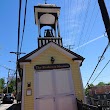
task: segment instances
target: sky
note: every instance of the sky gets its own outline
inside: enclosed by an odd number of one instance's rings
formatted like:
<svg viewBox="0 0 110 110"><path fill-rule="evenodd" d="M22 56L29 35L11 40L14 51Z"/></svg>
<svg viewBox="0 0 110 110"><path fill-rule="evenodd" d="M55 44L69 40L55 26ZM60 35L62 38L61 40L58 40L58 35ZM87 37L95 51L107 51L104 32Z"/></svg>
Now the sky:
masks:
<svg viewBox="0 0 110 110"><path fill-rule="evenodd" d="M67 48L68 48L70 44L70 50L84 57L85 59L80 68L83 82L84 87L85 86L93 71L101 55L105 48L108 43L108 39L106 34L104 24L101 15L98 3L98 0L47 0L47 3L51 4L55 4L60 7L61 7L59 19L60 29L60 33L63 40L63 46ZM18 25L18 16L19 4L19 0L0 0L0 53L0 78L4 78L6 80L8 76L8 69L4 68L5 67L15 70L16 66L16 54L12 54L9 52L16 52L17 50ZM44 0L28 0L27 5L26 23L22 48L22 52L28 53L34 50L38 47L37 41L38 35L38 28L36 24L35 25L34 12L34 6L36 6L39 4L44 4ZM99 82L103 82L107 83L110 82L110 74L109 67L110 69L110 64L107 65L107 66L93 84L95 85L99 83ZM105 65L110 59L110 47L109 47L106 52L103 59L100 64L90 81L89 83L93 82L95 78ZM21 40L22 33L24 14L24 12L25 0L22 0L21 23L20 34L20 38ZM105 0L109 15L110 15L110 2L109 0ZM15 73L13 72L15 71L10 71L10 76ZM25 55L21 55L20 57L24 56Z"/></svg>

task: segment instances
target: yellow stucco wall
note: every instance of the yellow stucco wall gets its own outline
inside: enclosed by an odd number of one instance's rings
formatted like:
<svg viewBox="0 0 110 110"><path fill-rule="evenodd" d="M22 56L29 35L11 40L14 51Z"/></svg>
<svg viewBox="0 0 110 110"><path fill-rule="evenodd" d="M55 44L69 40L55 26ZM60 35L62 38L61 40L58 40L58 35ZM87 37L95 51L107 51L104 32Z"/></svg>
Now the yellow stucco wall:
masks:
<svg viewBox="0 0 110 110"><path fill-rule="evenodd" d="M25 80L24 95L24 110L34 110L34 67L35 65L44 64L51 64L50 62L50 58L53 56L55 59L55 64L67 63L70 64L72 72L73 82L76 96L79 100L83 100L84 98L82 83L80 71L80 69L77 62L73 62L72 59L71 59L67 56L64 54L63 54L59 51L52 47L49 48L42 53L31 61L31 63L25 64ZM31 82L32 94L31 96L26 96L27 82Z"/></svg>

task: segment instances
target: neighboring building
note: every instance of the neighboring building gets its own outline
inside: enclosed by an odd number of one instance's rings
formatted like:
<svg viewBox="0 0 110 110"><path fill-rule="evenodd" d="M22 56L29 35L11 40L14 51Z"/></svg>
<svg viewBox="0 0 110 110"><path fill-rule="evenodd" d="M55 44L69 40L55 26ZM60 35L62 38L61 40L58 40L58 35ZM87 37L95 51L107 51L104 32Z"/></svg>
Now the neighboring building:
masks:
<svg viewBox="0 0 110 110"><path fill-rule="evenodd" d="M60 11L60 7L55 6L57 5L49 4L42 4L44 5L39 5L34 7L35 17L35 22L38 26L39 37L38 38L38 48L23 57L19 59L19 69L23 73L19 73L22 79L22 110L56 110L54 109L61 110L77 110L76 98L80 100L84 101L84 94L82 80L80 70L80 66L81 66L84 59L84 58L77 54L63 47L62 39L60 35L58 19ZM41 30L43 27L48 28L44 31L44 35L41 34L42 30Z"/></svg>
<svg viewBox="0 0 110 110"><path fill-rule="evenodd" d="M96 105L105 106L110 106L110 85L106 85L104 86L99 86L91 87L89 90L89 97L86 99L88 99L88 103L92 105Z"/></svg>
<svg viewBox="0 0 110 110"><path fill-rule="evenodd" d="M110 85L105 85L103 86L95 86L90 88L92 89L89 89L89 95L91 96L95 94L106 94L110 93Z"/></svg>
<svg viewBox="0 0 110 110"><path fill-rule="evenodd" d="M93 97L90 97L91 103L91 104L97 106L95 105L106 106L110 106L110 94L94 94Z"/></svg>

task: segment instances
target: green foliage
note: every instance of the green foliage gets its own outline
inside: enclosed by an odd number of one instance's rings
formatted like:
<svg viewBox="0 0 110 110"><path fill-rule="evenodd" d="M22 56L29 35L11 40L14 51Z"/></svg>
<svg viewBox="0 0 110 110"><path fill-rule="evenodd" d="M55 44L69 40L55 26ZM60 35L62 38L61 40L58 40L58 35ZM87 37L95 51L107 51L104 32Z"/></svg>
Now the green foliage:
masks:
<svg viewBox="0 0 110 110"><path fill-rule="evenodd" d="M103 82L99 82L97 85L98 86L102 86L107 85Z"/></svg>
<svg viewBox="0 0 110 110"><path fill-rule="evenodd" d="M8 93L16 92L15 91L15 87L14 89L16 81L15 78L11 80L8 84ZM7 85L5 86L4 87L5 83L5 82L3 78L1 78L0 81L0 91L1 89L0 93L1 92L7 93ZM1 85L2 85L2 86L1 87Z"/></svg>
<svg viewBox="0 0 110 110"><path fill-rule="evenodd" d="M107 85L110 85L110 82L108 82Z"/></svg>
<svg viewBox="0 0 110 110"><path fill-rule="evenodd" d="M87 87L85 90L85 95L88 96L89 94L89 89Z"/></svg>
<svg viewBox="0 0 110 110"><path fill-rule="evenodd" d="M11 80L11 81L8 85L9 93L11 93L15 91L15 88L14 88L16 84L16 80L15 79Z"/></svg>
<svg viewBox="0 0 110 110"><path fill-rule="evenodd" d="M93 86L95 85L92 84L88 85L88 86L85 90L85 95L88 96L89 94L89 90L91 87L95 87Z"/></svg>
<svg viewBox="0 0 110 110"><path fill-rule="evenodd" d="M2 92L4 88L5 82L6 81L2 78L0 78L0 92Z"/></svg>

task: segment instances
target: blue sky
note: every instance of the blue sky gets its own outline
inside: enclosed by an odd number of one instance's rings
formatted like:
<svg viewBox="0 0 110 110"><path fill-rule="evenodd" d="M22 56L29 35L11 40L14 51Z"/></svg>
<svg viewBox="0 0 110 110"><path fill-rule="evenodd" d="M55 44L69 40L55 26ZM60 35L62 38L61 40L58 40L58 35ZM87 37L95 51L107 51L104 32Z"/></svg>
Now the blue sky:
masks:
<svg viewBox="0 0 110 110"><path fill-rule="evenodd" d="M69 45L73 45L71 50L84 57L85 59L81 67L81 71L84 87L87 82L95 67L98 61L98 59L101 55L108 42L108 38L106 36L102 36L105 32L104 24L103 23L97 0L47 0L47 3L54 4L61 7L61 10L59 19L61 36L63 39L63 46L67 47ZM15 69L16 65L15 66L16 59L16 55L14 54L10 54L11 51L17 51L17 43L18 23L18 14L19 0L0 0L0 52L0 65L5 66L12 69ZM22 48L22 52L28 53L32 51L37 48L37 44L38 30L37 25L35 25L34 14L34 6L44 3L44 0L28 0L27 11L26 21L26 25L24 35L23 45ZM95 84L102 81L108 83L106 82L110 82L110 71L109 73L110 64L108 64L104 71L101 74L94 83ZM107 51L105 54L104 58L100 64L97 70L94 74L90 82L91 83L108 61L110 58L110 49L109 47ZM8 75L8 70L0 66L0 78L3 77L6 79ZM24 6L25 0L22 0L22 4L21 23L21 30L20 37L22 34L23 20L24 10ZM109 14L110 16L110 2L109 0L105 0L105 2L107 6ZM9 73L13 74L13 70ZM13 62L8 62L11 61Z"/></svg>

